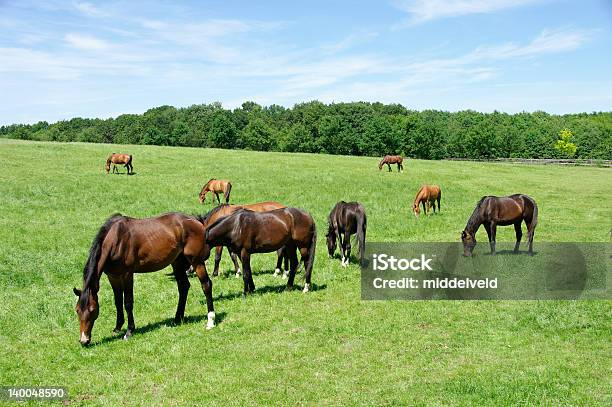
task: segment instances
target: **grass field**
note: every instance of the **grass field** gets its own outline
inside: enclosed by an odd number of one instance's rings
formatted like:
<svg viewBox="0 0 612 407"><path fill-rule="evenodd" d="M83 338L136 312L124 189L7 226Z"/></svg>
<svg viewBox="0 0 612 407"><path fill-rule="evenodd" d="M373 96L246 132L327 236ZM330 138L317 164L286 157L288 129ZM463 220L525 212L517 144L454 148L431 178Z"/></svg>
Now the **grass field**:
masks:
<svg viewBox="0 0 612 407"><path fill-rule="evenodd" d="M354 263L346 269L327 257L324 242L325 219L332 206L341 199L362 201L368 212L368 241L456 241L479 197L489 194L527 193L537 200L541 212L535 242L552 241L608 241L612 215L612 173L610 169L407 160L403 174L378 171L375 158L139 146L37 143L0 139L0 344L0 385L66 386L73 404L175 405L196 402L222 406L268 404L293 405L493 405L611 405L612 305L611 301L360 301L359 267ZM206 311L198 280L192 277L184 325L172 326L178 294L168 270L135 277L136 336L126 342L111 333L116 318L110 286L104 277L100 292L101 309L89 348L80 347L72 286L81 287L82 269L93 236L106 218L115 211L139 218L171 211L206 213L212 203L198 204L197 195L203 183L213 176L233 180L232 201L238 204L273 199L309 211L317 222L319 238L313 274L314 292L282 292L284 281L271 275L275 255L255 255L252 262L257 293L243 300L242 281L230 276L214 277L213 286L218 327L205 331ZM417 220L408 212L419 184L438 183L443 189L442 213ZM136 176L105 175L103 165L109 152L132 152ZM498 240L513 241L513 228L499 228ZM229 273L231 264L225 254L221 269ZM478 241L486 241L485 231L479 230Z"/></svg>

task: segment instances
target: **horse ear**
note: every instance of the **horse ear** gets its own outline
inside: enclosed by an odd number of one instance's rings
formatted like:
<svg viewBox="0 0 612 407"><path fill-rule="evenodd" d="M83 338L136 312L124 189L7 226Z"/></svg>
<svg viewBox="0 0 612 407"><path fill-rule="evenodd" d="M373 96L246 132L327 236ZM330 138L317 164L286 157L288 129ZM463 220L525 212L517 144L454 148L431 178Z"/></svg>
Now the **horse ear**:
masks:
<svg viewBox="0 0 612 407"><path fill-rule="evenodd" d="M80 290L75 287L73 289L74 294L78 297L80 297L82 292L80 291L82 290Z"/></svg>

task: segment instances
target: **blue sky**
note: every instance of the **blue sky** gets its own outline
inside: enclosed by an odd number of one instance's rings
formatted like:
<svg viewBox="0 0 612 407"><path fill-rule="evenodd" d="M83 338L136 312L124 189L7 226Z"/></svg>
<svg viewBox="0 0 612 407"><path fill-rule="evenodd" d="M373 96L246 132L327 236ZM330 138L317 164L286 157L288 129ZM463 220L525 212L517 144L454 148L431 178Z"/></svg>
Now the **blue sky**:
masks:
<svg viewBox="0 0 612 407"><path fill-rule="evenodd" d="M612 1L515 0L492 0L282 1L113 2L0 0L0 124L59 120L74 117L113 117L123 113L140 113L152 107L166 104L178 107L217 101L232 109L247 100L287 106L315 99L325 102L376 101L401 104L413 109L501 111L509 112L543 110L553 113L612 110Z"/></svg>

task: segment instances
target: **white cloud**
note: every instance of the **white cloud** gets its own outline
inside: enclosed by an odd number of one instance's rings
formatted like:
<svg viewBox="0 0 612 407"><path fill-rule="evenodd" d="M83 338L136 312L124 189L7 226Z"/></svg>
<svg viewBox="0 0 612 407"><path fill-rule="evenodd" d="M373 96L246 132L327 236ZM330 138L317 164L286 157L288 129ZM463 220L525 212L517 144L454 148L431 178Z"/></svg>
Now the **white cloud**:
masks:
<svg viewBox="0 0 612 407"><path fill-rule="evenodd" d="M89 35L73 33L65 34L64 40L71 46L78 49L85 50L104 50L109 48L110 44L105 41Z"/></svg>
<svg viewBox="0 0 612 407"><path fill-rule="evenodd" d="M401 25L414 25L437 19L475 14L491 13L496 11L525 5L541 1L539 0L397 0L394 4L399 9L409 14L409 18Z"/></svg>
<svg viewBox="0 0 612 407"><path fill-rule="evenodd" d="M109 15L99 8L90 3L86 2L76 2L72 5L80 12L86 15L93 17L103 17Z"/></svg>

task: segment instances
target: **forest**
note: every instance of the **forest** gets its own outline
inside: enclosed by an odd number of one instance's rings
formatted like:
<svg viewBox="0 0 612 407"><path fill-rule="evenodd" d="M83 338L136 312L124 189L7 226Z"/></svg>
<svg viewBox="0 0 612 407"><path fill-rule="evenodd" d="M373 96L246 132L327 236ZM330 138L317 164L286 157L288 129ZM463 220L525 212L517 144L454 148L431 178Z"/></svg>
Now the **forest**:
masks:
<svg viewBox="0 0 612 407"><path fill-rule="evenodd" d="M326 104L316 101L297 104L290 108L277 105L263 106L249 101L234 109L225 109L220 103L202 104L181 108L166 105L150 109L142 114L126 114L107 119L74 118L50 124L44 121L33 124L13 124L0 127L0 137L40 141L108 143L203 147L265 151L302 152L341 155L376 156L394 154L423 159L465 158L474 159L510 158L545 158L612 159L612 112L601 112L555 115L539 111L510 114L501 112L483 113L470 110L455 112L433 110L415 111L398 104L390 104L359 102Z"/></svg>

